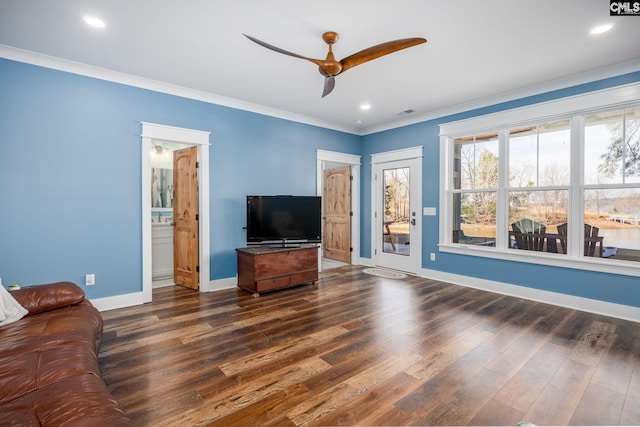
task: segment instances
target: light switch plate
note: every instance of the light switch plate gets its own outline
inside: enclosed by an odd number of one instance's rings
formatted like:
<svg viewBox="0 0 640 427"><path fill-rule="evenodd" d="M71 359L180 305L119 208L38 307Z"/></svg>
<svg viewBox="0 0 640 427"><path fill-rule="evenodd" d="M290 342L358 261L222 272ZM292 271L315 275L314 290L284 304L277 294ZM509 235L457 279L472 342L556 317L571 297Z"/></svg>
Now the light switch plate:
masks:
<svg viewBox="0 0 640 427"><path fill-rule="evenodd" d="M436 207L423 207L423 215L426 216L436 216L437 212L437 211Z"/></svg>

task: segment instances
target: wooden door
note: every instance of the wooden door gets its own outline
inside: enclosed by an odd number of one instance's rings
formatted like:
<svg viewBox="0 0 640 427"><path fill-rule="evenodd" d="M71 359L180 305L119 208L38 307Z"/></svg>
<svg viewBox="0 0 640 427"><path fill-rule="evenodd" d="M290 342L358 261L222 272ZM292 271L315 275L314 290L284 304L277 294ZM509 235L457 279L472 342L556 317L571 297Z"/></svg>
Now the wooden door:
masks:
<svg viewBox="0 0 640 427"><path fill-rule="evenodd" d="M323 197L324 236L323 240L324 250L323 255L327 258L351 264L351 168L348 164L347 166L324 170Z"/></svg>
<svg viewBox="0 0 640 427"><path fill-rule="evenodd" d="M198 265L199 253L198 249L199 243L198 192L197 157L197 146L174 151L173 169L174 199L174 207L173 211L174 219L174 283L193 289L199 289L199 269Z"/></svg>

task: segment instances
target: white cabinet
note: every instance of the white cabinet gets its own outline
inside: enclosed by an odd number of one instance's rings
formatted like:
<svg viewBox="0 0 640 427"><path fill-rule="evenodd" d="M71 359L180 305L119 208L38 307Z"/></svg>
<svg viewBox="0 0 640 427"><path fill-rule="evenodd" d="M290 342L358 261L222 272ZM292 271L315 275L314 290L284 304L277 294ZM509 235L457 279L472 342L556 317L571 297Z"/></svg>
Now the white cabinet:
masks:
<svg viewBox="0 0 640 427"><path fill-rule="evenodd" d="M156 287L169 284L173 284L173 228L170 223L161 223L159 224L152 224L152 274L153 286Z"/></svg>

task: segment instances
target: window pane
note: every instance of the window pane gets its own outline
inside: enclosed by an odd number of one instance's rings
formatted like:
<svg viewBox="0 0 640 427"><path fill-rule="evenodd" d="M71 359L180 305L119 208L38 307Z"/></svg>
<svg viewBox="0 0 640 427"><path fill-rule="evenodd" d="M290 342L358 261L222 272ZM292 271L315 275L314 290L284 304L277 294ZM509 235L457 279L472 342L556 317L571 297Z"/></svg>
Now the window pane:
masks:
<svg viewBox="0 0 640 427"><path fill-rule="evenodd" d="M509 145L509 185L512 187L531 187L537 185L537 127L533 126L519 128L510 130Z"/></svg>
<svg viewBox="0 0 640 427"><path fill-rule="evenodd" d="M564 120L545 124L539 126L539 148L540 152L539 159L539 184L543 186L553 186L568 185L570 181L570 124L569 120Z"/></svg>
<svg viewBox="0 0 640 427"><path fill-rule="evenodd" d="M626 112L626 121L625 138L626 142L625 147L625 183L640 183L640 108L636 109L628 110Z"/></svg>
<svg viewBox="0 0 640 427"><path fill-rule="evenodd" d="M495 189L498 185L498 134L496 132L476 136L454 139L454 188L459 189Z"/></svg>
<svg viewBox="0 0 640 427"><path fill-rule="evenodd" d="M566 253L566 233L563 229L562 225L567 223L568 190L555 190L551 191L533 191L509 192L509 248ZM534 236L523 235L521 234L529 234Z"/></svg>
<svg viewBox="0 0 640 427"><path fill-rule="evenodd" d="M495 246L496 226L496 192L479 192L477 193L470 193L454 194L453 203L453 212L454 216L453 221L454 226L453 233L453 242L456 243L487 246Z"/></svg>
<svg viewBox="0 0 640 427"><path fill-rule="evenodd" d="M585 190L584 222L599 229L596 235L602 237L603 256L618 259L634 261L640 261L640 189L602 189L598 190Z"/></svg>
<svg viewBox="0 0 640 427"><path fill-rule="evenodd" d="M596 114L585 118L585 184L622 183L623 179L622 157L623 151L622 141L623 125L623 111Z"/></svg>
<svg viewBox="0 0 640 427"><path fill-rule="evenodd" d="M555 186L568 185L570 177L569 171L570 157L570 124L568 120L547 123L537 126L529 126L510 129L509 146L509 186L514 187Z"/></svg>

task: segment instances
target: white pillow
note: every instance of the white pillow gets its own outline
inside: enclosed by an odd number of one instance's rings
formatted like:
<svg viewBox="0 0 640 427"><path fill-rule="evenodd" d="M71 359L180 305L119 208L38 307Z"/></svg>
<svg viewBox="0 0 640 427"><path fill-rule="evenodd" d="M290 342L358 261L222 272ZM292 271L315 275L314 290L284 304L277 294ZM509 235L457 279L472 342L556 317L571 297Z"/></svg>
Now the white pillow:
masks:
<svg viewBox="0 0 640 427"><path fill-rule="evenodd" d="M0 326L2 326L16 321L28 314L28 310L22 307L8 291L4 287L0 285Z"/></svg>

